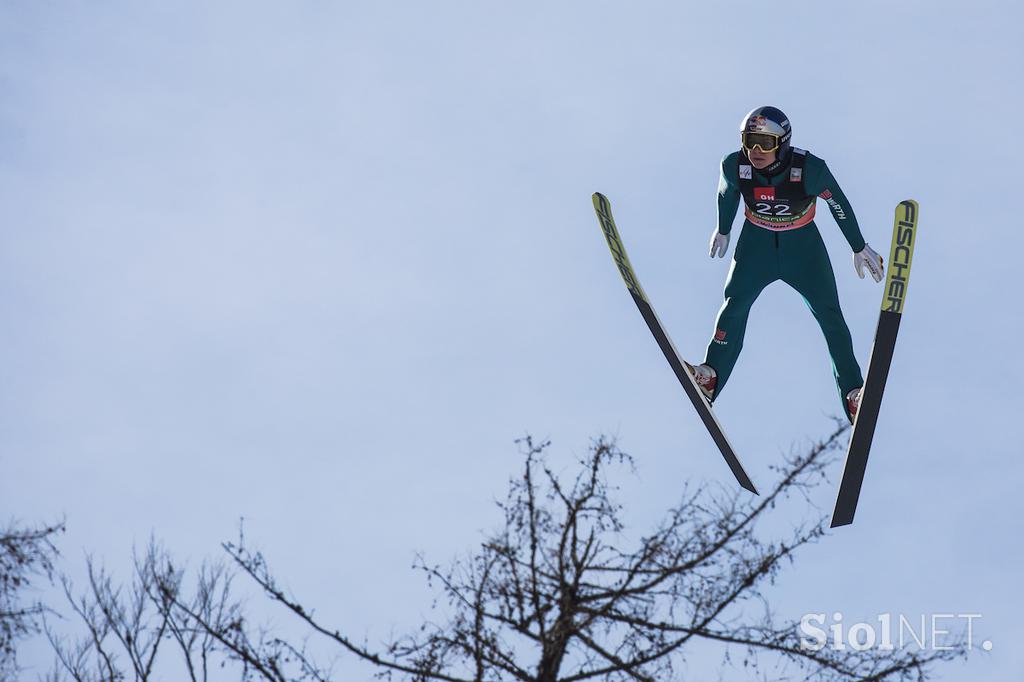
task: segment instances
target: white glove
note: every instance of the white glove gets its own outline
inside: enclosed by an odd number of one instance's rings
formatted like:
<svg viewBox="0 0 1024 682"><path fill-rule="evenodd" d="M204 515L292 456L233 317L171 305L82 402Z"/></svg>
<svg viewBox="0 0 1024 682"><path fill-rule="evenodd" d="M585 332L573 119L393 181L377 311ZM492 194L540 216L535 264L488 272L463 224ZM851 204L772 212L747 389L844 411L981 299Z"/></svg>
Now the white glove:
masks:
<svg viewBox="0 0 1024 682"><path fill-rule="evenodd" d="M883 274L883 258L866 244L864 248L860 251L853 254L854 265L859 277L863 280L864 276L863 270L866 266L875 282L881 281Z"/></svg>
<svg viewBox="0 0 1024 682"><path fill-rule="evenodd" d="M725 257L730 238L730 234L722 234L716 229L712 236L710 243L710 257L714 258L717 252L719 258Z"/></svg>

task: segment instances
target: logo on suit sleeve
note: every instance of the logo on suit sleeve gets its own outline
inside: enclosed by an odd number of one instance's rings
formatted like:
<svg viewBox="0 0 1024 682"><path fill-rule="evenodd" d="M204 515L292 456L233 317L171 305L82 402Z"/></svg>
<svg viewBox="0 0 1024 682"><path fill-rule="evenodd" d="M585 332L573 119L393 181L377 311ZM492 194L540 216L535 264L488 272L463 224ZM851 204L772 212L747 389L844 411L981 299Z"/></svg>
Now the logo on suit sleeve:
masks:
<svg viewBox="0 0 1024 682"><path fill-rule="evenodd" d="M824 189L818 196L826 200L826 201L833 211L834 215L837 220L846 220L846 215L844 209L836 200L830 190Z"/></svg>

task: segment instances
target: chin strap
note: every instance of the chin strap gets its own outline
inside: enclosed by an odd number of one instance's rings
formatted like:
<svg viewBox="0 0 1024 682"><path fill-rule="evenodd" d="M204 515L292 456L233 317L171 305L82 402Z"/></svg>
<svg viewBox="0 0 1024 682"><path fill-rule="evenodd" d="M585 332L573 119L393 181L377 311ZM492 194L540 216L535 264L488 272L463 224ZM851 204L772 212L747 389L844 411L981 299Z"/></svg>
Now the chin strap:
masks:
<svg viewBox="0 0 1024 682"><path fill-rule="evenodd" d="M789 158L789 154L778 158L768 166L760 171L762 173L769 176L773 176L782 172L788 164Z"/></svg>

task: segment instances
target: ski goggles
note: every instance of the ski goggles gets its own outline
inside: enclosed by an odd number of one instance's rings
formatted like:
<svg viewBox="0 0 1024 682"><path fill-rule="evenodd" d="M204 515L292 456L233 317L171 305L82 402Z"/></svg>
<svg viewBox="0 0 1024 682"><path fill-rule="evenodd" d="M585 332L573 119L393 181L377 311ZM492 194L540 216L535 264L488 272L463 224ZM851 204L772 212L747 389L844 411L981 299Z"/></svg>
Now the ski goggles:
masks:
<svg viewBox="0 0 1024 682"><path fill-rule="evenodd" d="M763 153L768 153L779 150L780 145L780 136L768 133L758 132L741 132L741 139L743 148L749 152L758 147Z"/></svg>

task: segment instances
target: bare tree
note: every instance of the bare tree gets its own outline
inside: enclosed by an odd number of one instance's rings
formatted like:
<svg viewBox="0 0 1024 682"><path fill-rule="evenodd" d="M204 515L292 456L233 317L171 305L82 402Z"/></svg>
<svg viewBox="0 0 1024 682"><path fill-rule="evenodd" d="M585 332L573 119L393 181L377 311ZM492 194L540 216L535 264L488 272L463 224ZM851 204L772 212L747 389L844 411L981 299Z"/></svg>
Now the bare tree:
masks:
<svg viewBox="0 0 1024 682"><path fill-rule="evenodd" d="M287 609L308 632L366 661L380 678L416 681L481 682L504 680L558 682L672 679L698 642L722 646L725 665L741 666L743 679L833 682L919 682L929 679L932 664L966 654L963 644L945 650L813 649L802 646L797 622L777 621L765 590L801 548L820 539L827 533L827 515L810 505L809 491L822 482L848 427L838 422L834 433L783 462L775 486L761 498L705 486L684 492L682 501L647 535L630 543L607 475L612 465L632 466L631 458L606 439L595 441L570 481L556 474L547 463L546 444L522 439L525 460L522 475L512 479L501 508L504 523L483 541L477 551L442 568L418 558L416 564L437 592L436 618L415 632L374 648L322 622L309 607L280 586L261 553L250 548L243 538L223 546L239 572L251 578L274 603ZM231 602L224 582L217 612L202 600L186 602L169 569L140 594L165 605L157 611L173 615L178 628L241 665L244 680L330 680L331 672L300 647L249 623L239 602ZM790 498L816 513L779 537L765 530L782 503ZM97 641L105 641L104 620L85 616ZM145 660L141 653L130 657L137 679L142 679L136 659ZM159 637L144 640L154 649Z"/></svg>
<svg viewBox="0 0 1024 682"><path fill-rule="evenodd" d="M38 626L38 620L45 609L37 602L23 603L23 595L31 586L34 578L52 579L54 562L59 554L53 542L54 536L64 531L64 523L60 523L32 528L22 528L12 521L0 534L0 680L17 674L16 645L18 641L36 631Z"/></svg>
<svg viewBox="0 0 1024 682"><path fill-rule="evenodd" d="M52 622L45 623L46 634L56 655L56 663L46 679L54 682L70 679L79 682L114 682L131 679L142 682L158 678L157 671L173 664L183 671L181 678L196 682L210 679L212 656L217 649L216 640L207 630L196 626L190 613L222 633L237 627L241 619L240 604L231 598L231 573L224 564L204 564L197 572L195 589L187 594L183 586L185 570L175 566L169 554L151 539L143 555L134 554L132 578L126 586L118 585L107 570L98 566L92 558L87 559L88 588L78 596L68 577L62 578L64 592L75 616L85 628L85 634L77 638L61 636ZM178 661L157 663L167 648Z"/></svg>
<svg viewBox="0 0 1024 682"><path fill-rule="evenodd" d="M775 487L761 498L704 487L687 492L656 529L627 550L621 513L605 474L610 464L632 464L631 458L606 439L595 442L572 481L564 481L545 463L546 444L523 439L525 465L521 476L512 480L506 500L500 504L505 523L484 541L477 552L444 568L418 560L417 565L445 598L444 620L375 650L317 620L313 611L279 586L262 555L240 543L224 545L230 557L273 601L283 605L311 629L378 668L379 675L414 680L559 682L669 679L686 655L687 647L701 641L721 643L732 661L738 651L747 679L790 679L794 671L806 680L907 682L928 679L929 664L964 654L962 645L944 651L804 649L796 622L776 622L763 591L800 548L821 538L828 531L825 512L794 528L786 537L765 537L758 526L784 500L795 495L809 501L807 493L824 480L848 427L838 421L836 430L824 440L783 462ZM255 662L274 656L238 637L221 639L236 655ZM303 671L318 670L316 665L302 658Z"/></svg>

